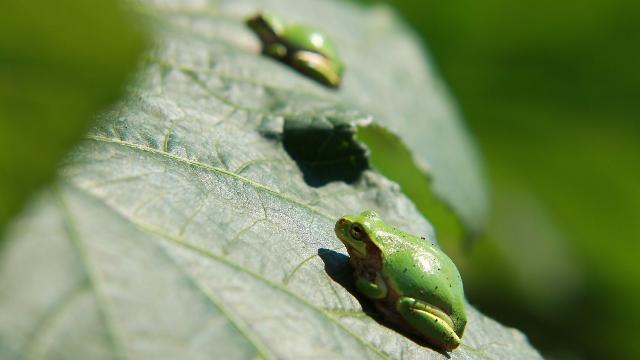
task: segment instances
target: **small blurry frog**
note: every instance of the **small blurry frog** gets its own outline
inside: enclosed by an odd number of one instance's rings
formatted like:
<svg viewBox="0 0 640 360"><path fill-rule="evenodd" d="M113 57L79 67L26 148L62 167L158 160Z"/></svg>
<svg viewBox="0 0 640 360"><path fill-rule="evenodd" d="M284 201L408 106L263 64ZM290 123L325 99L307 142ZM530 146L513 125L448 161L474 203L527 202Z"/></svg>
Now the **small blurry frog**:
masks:
<svg viewBox="0 0 640 360"><path fill-rule="evenodd" d="M273 14L262 12L248 19L247 24L258 36L261 40L263 53L291 66L304 74L329 87L336 88L341 85L344 66L338 54L334 43L324 34L318 30L302 24L288 23Z"/></svg>

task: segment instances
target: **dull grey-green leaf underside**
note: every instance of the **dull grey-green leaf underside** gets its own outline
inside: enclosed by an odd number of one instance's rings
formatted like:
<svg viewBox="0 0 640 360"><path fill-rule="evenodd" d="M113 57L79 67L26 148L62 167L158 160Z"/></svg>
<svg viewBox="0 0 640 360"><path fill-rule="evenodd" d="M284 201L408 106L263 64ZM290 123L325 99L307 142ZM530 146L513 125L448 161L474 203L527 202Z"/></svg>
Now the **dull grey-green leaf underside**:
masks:
<svg viewBox="0 0 640 360"><path fill-rule="evenodd" d="M334 181L311 187L278 136L287 121L312 117L352 118L352 124L372 120L393 127L404 137L403 122L425 102L442 97L414 45L385 8L367 10L328 1L233 2L163 1L143 7L157 28L158 46L149 56L126 100L104 115L85 141L63 164L59 183L41 195L11 227L0 257L0 358L122 359L297 359L301 358L442 359L446 356L418 344L375 321L350 292L346 252L333 233L334 221L341 215L375 208L390 223L432 239L434 231L396 185L372 170L366 170L353 182ZM259 43L243 24L243 18L259 9L266 9L328 29L338 43L349 67L343 91L336 92L323 88L281 64L258 55ZM539 358L521 333L492 321L468 306L469 322L461 347L450 354L451 358ZM460 134L458 140L439 144L444 158L468 151ZM403 80L417 86L414 77L425 82L425 95L410 91L401 97ZM406 58L401 65L393 62L400 51Z"/></svg>

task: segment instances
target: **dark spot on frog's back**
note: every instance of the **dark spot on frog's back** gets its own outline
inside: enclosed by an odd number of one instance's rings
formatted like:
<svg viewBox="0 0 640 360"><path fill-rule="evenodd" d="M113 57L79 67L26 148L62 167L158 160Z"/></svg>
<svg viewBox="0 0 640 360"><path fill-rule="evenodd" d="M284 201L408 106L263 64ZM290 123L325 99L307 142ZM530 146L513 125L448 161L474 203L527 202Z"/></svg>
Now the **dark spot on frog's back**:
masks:
<svg viewBox="0 0 640 360"><path fill-rule="evenodd" d="M356 127L353 123L357 116L353 114L309 115L290 117L285 118L282 136L282 142L285 150L297 164L302 173L307 184L314 187L319 187L334 181L343 181L347 183L353 183L359 178L363 171L369 168L368 156L365 147L355 140Z"/></svg>

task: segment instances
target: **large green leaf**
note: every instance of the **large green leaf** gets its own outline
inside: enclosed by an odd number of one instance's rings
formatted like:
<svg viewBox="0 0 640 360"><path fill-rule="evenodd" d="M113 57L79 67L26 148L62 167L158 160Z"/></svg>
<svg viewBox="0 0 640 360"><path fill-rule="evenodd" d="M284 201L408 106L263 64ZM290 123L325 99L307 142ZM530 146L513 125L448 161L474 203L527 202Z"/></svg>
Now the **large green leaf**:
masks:
<svg viewBox="0 0 640 360"><path fill-rule="evenodd" d="M433 137L434 144L416 146L416 154L451 160L441 171L433 165L433 179L476 183L459 189L472 207L478 178L456 178L475 172L462 166L473 162L463 133L446 103L415 44L385 8L366 10L328 1L300 2L261 4L269 10L325 28L335 37L349 67L343 91L336 92L323 88L283 65L258 55L259 45L242 20L259 8L254 2L160 5L145 8L157 24L158 44L126 100L106 114L62 167L59 184L43 194L12 227L0 260L0 354L2 358L38 357L73 358L446 358L441 354L418 344L381 323L367 302L354 296L346 253L332 231L339 215L375 208L389 222L433 240L434 231L395 184L366 166L365 152L353 138L356 125L374 122L396 129L400 135L432 127L442 135ZM469 323L461 347L450 354L456 358L539 358L521 333L493 322L468 305ZM321 147L315 155L303 146L320 138L341 148ZM431 116L431 104L441 116Z"/></svg>

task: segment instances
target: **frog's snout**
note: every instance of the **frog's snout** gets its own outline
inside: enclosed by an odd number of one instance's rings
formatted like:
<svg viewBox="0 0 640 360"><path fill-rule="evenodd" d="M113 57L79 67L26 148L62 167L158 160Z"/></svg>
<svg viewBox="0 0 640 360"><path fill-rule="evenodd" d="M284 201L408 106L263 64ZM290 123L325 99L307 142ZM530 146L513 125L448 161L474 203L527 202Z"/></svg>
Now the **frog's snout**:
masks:
<svg viewBox="0 0 640 360"><path fill-rule="evenodd" d="M351 222L345 218L341 218L336 222L334 231L339 239L344 242L347 239L346 234L347 229L348 229Z"/></svg>

